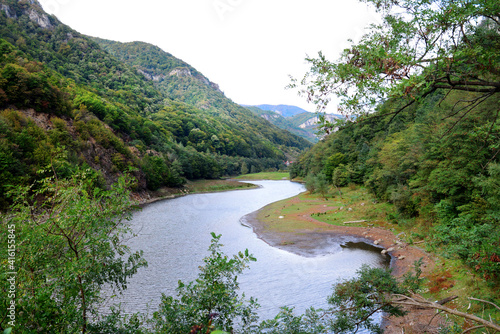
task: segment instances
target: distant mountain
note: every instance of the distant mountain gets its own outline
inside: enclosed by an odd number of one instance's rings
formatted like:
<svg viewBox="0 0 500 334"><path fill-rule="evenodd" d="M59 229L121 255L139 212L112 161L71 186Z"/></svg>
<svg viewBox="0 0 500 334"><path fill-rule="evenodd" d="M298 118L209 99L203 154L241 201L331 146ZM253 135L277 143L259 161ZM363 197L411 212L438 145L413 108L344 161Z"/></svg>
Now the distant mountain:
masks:
<svg viewBox="0 0 500 334"><path fill-rule="evenodd" d="M274 126L270 127L268 123L226 97L216 84L212 82L190 65L155 46L144 42L137 42L123 43L96 38L92 39L118 59L133 67L166 96L176 101L180 101L198 109L198 112L190 112L188 118L178 114L184 122L194 124L205 133L211 132L221 138L218 144L223 146L225 142L230 141L237 144L240 140L236 138L228 139L229 133L238 133L249 145L237 150L233 154L240 155L251 154L262 158L271 155L276 157L280 155L272 145L280 146L284 150L281 154L304 149L310 146L310 143L295 135ZM189 143L189 139L176 123L172 124L168 119L161 119L165 116L172 117L172 114L166 114L156 118L186 145ZM271 143L257 143L251 139L259 137ZM210 136L203 139L207 143L211 141ZM204 150L210 147L200 147ZM220 152L224 154L231 154L228 152ZM291 147L290 151L285 147ZM203 128L197 124L202 124Z"/></svg>
<svg viewBox="0 0 500 334"><path fill-rule="evenodd" d="M313 143L318 142L320 138L317 134L317 124L319 120L318 114L305 111L305 110L295 106L285 105L265 105L251 106L246 106L246 108L275 125L308 140ZM331 122L342 117L341 115L333 114L325 114L325 119Z"/></svg>
<svg viewBox="0 0 500 334"><path fill-rule="evenodd" d="M286 105L275 105L263 104L254 106L262 110L268 111L272 111L286 118L295 116L295 115L303 113L308 113L308 111L296 106Z"/></svg>

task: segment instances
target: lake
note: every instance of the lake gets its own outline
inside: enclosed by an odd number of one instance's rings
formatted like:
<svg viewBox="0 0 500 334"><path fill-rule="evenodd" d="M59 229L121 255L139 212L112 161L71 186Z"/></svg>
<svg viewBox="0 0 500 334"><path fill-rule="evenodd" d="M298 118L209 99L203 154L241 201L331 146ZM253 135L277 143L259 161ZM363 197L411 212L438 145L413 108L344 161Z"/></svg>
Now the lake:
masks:
<svg viewBox="0 0 500 334"><path fill-rule="evenodd" d="M145 258L149 264L147 268L143 268L131 279L127 290L113 302L121 302L123 310L127 313L153 311L157 309L162 293L174 296L178 281L189 282L197 277L198 267L208 253L207 249L211 239L210 233L222 234L223 251L230 256L246 249L258 259L239 278L242 292L248 297L256 297L261 306L259 313L261 320L273 317L277 314L281 306L294 306L298 312L302 312L310 306L319 307L327 306L326 299L331 293L333 284L340 280L353 277L357 269L364 264L379 267L387 265L386 258L377 251L358 248L347 248L335 243L322 254L311 257L305 257L272 247L257 237L250 228L243 226L240 221L242 217L263 207L268 204L297 195L305 190L302 184L287 181L251 181L260 188L216 193L190 195L147 205L143 210L134 214L130 225L137 236L126 241L132 250L143 250Z"/></svg>

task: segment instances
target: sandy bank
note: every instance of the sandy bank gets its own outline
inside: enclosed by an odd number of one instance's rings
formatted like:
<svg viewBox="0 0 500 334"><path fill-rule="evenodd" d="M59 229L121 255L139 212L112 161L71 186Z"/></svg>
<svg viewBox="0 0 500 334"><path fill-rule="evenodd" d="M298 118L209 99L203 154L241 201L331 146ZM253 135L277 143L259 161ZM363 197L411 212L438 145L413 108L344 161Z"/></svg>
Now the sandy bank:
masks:
<svg viewBox="0 0 500 334"><path fill-rule="evenodd" d="M386 251L390 258L390 266L395 276L400 277L413 268L414 262L422 258L423 262L422 270L424 276L434 268L434 262L432 256L420 248L409 245L396 236L389 230L377 227L336 226L321 222L311 217L309 213L299 212L294 217L294 221L298 219L304 221L300 229L273 228L258 218L262 210L249 214L242 218L241 223L252 228L259 238L274 247L307 257L320 255L328 253L334 248L339 249L335 245L351 242L362 242ZM398 317L384 318L383 324L386 334L398 334L412 331L416 333L437 333L443 320L436 317L429 323L435 314L434 310L409 310L409 314L404 317ZM315 208L315 212L322 210L326 211L332 208ZM286 224L286 218L282 218L282 224Z"/></svg>

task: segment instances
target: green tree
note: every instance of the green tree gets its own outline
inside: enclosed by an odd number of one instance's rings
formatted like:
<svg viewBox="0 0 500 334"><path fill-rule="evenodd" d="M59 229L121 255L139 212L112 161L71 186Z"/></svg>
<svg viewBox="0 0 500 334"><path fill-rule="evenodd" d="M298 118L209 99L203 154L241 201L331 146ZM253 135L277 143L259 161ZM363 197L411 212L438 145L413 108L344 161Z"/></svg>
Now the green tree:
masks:
<svg viewBox="0 0 500 334"><path fill-rule="evenodd" d="M10 265L9 270L3 268L0 282L0 313L0 327L6 327L8 297L7 272L16 271L16 326L22 333L47 332L84 333L89 332L89 326L97 315L99 305L102 301L101 288L108 286L115 290L126 289L128 279L141 267L147 265L139 252L132 253L122 242L129 229L125 221L131 217L131 205L127 182L123 177L107 191L92 187L94 181L88 177L92 174L86 171L80 173L69 180L60 180L53 178L47 178L30 187L18 186L13 194L15 198L11 211L1 217L0 230L0 244L4 247L11 244L8 240L15 240L15 253L1 252L0 259L2 266Z"/></svg>
<svg viewBox="0 0 500 334"><path fill-rule="evenodd" d="M255 311L258 305L254 299L246 300L244 295L240 297L238 293L239 285L237 277L247 267L249 262L257 260L246 250L239 253L230 258L221 252L220 235L212 234L212 240L209 249L210 255L204 259L204 265L200 267L200 272L197 280L186 284L180 281L177 289L178 300L171 296L162 295L162 301L158 310L153 316L153 326L156 333L188 333L192 330L202 333L208 333L215 329L232 332L238 323L244 330L249 330L255 327L257 318Z"/></svg>
<svg viewBox="0 0 500 334"><path fill-rule="evenodd" d="M335 187L339 187L346 186L347 184L348 177L348 173L345 165L341 164L336 168L334 169L332 177L332 182Z"/></svg>
<svg viewBox="0 0 500 334"><path fill-rule="evenodd" d="M244 161L241 166L241 174L244 175L249 173L249 169L247 163Z"/></svg>
<svg viewBox="0 0 500 334"><path fill-rule="evenodd" d="M322 318L321 310L316 310L313 308L308 309L305 314L297 315L293 313L293 308L286 307L282 307L279 313L272 319L263 321L259 326L258 334L313 334L328 333L328 327L326 322L322 321L321 316Z"/></svg>
<svg viewBox="0 0 500 334"><path fill-rule="evenodd" d="M328 300L335 314L335 320L332 326L335 333L350 333L355 332L361 328L365 328L372 332L378 333L381 331L379 324L373 323L373 316L376 312L383 311L392 315L402 316L404 313L401 307L392 305L392 294L406 294L409 292L399 285L389 270L378 268L371 268L367 266L363 266L358 272L358 277L346 281L335 286L333 294Z"/></svg>
<svg viewBox="0 0 500 334"><path fill-rule="evenodd" d="M345 164L346 161L345 156L343 153L338 152L328 158L325 165L324 170L325 175L329 178L327 179L332 179L332 176L335 169L341 164Z"/></svg>
<svg viewBox="0 0 500 334"><path fill-rule="evenodd" d="M302 91L310 101L315 102L320 110L327 106L333 93L341 99L340 108L343 113L358 115L368 112L381 102L389 98L403 98L402 106L390 112L395 115L422 97L438 89L477 92L476 96L469 100L468 108L458 108L452 112L467 113L480 103L491 97L500 93L500 37L498 33L500 26L500 3L496 0L470 0L457 2L452 0L361 0L373 5L383 18L382 23L370 26L369 32L356 44L345 50L338 61L331 62L320 52L317 58L308 58L311 68L300 83L303 87ZM291 88L296 86L296 80L292 80Z"/></svg>
<svg viewBox="0 0 500 334"><path fill-rule="evenodd" d="M316 191L316 187L317 183L316 182L316 178L314 174L310 173L305 177L305 186L308 192L312 194L313 193Z"/></svg>
<svg viewBox="0 0 500 334"><path fill-rule="evenodd" d="M329 192L329 187L330 189L329 183L327 177L324 173L319 173L315 178L315 190L325 199Z"/></svg>

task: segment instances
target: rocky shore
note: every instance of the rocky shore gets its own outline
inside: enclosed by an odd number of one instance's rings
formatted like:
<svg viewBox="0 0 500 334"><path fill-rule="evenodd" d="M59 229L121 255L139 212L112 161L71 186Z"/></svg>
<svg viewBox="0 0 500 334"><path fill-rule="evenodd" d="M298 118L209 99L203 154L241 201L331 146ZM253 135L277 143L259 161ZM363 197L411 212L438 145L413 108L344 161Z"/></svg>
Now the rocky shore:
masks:
<svg viewBox="0 0 500 334"><path fill-rule="evenodd" d="M407 244L391 231L386 229L374 226L367 227L331 225L317 220L311 217L311 213L326 212L333 208L325 206L310 208L307 212L299 211L291 215L276 217L280 222L280 229L266 223L265 208L250 214L242 218L242 224L252 228L259 238L272 246L303 256L315 256L328 253L333 244L352 242L362 242L380 249L381 253L390 255L390 267L396 277L400 277L413 268L415 262L422 258L423 262L422 268L424 277L435 267L433 257L421 248ZM443 325L443 319L435 316L435 310L408 309L409 313L404 317L398 317L384 318L383 325L386 334L398 334L411 332L416 333L438 333L439 327ZM287 221L293 221L287 229ZM303 224L297 225L297 221L302 221ZM298 199L291 199L291 201L298 201Z"/></svg>

